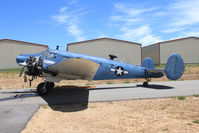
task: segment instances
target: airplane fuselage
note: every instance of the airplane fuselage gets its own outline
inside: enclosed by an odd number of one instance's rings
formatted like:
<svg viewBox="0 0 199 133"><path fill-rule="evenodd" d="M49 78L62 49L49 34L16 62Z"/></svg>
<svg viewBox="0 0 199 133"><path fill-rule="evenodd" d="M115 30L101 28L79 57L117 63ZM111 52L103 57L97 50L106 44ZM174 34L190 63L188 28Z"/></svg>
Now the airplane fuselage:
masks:
<svg viewBox="0 0 199 133"><path fill-rule="evenodd" d="M66 51L54 50L49 50L38 54L23 54L17 57L17 59L16 59L18 64L25 62L30 56L39 57L40 57L43 59L44 65L43 63L43 68L44 70L48 68L50 66L57 63L62 62L65 60L73 58L77 58L86 59L96 63L100 65L99 66L97 70L92 79L93 80L101 80L116 79L120 79L139 78L150 78L146 73L145 68L143 67L130 64L117 61L109 59L98 57L87 55L71 52ZM59 75L52 77L54 76L45 73L45 70L43 76L53 79L51 78L64 79L70 79L70 77L64 77ZM162 76L163 75L159 76L162 77Z"/></svg>

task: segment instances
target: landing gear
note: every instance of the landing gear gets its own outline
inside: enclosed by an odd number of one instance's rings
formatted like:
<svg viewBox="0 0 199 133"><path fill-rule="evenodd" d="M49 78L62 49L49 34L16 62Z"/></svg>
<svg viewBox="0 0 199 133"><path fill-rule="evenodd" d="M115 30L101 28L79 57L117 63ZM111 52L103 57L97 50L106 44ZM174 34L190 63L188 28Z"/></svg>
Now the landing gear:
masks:
<svg viewBox="0 0 199 133"><path fill-rule="evenodd" d="M54 88L55 85L54 82L46 82L48 87L51 89Z"/></svg>
<svg viewBox="0 0 199 133"><path fill-rule="evenodd" d="M37 91L38 95L42 96L47 95L50 91L50 89L54 88L54 83L52 82L42 82L44 83L40 83L37 87Z"/></svg>
<svg viewBox="0 0 199 133"><path fill-rule="evenodd" d="M143 86L146 87L148 86L148 82L152 81L151 80L151 78L147 78L146 81L147 82L143 82Z"/></svg>

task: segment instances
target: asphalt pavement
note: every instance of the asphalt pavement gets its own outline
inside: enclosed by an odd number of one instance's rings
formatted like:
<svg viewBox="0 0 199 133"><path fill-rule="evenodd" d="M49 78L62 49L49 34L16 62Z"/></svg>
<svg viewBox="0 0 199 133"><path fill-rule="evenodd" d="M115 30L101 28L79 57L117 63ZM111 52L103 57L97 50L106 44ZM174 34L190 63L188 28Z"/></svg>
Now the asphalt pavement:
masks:
<svg viewBox="0 0 199 133"><path fill-rule="evenodd" d="M26 123L27 123L34 113L38 110L39 106L40 105L29 104L31 105L8 105L0 106L0 133L18 133L25 128Z"/></svg>
<svg viewBox="0 0 199 133"><path fill-rule="evenodd" d="M53 89L49 95L43 97L37 96L35 88L31 89L14 89L0 90L0 132L3 133L18 133L24 128L28 121L37 110L40 106L38 105L47 104L54 110L65 112L70 112L83 110L87 108L88 102L98 102L113 101L130 100L137 99L154 98L158 98L178 96L191 96L195 94L199 94L199 80L194 80L190 81L180 81L158 82L150 82L148 87L143 87L142 83L124 84L95 85L95 88L90 88L88 89L76 87L71 88L65 87L63 88ZM56 107L57 104L66 104L68 105L73 103L81 103L80 106L76 106L71 110L62 110Z"/></svg>

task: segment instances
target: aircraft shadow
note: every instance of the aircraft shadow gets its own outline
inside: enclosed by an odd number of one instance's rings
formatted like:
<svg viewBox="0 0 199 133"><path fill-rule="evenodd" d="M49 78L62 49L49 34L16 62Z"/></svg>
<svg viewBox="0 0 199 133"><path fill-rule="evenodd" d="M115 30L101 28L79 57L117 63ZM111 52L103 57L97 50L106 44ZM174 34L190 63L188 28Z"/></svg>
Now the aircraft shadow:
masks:
<svg viewBox="0 0 199 133"><path fill-rule="evenodd" d="M74 104L70 104L58 105L49 105L50 108L55 111L66 112L74 112L86 110L88 107L88 103L76 104L78 103Z"/></svg>
<svg viewBox="0 0 199 133"><path fill-rule="evenodd" d="M51 90L51 92L46 96L42 96L42 99L46 101L51 109L52 109L56 111L67 112L73 112L80 111L84 110L88 108L89 96L89 91L96 90L112 89L131 88L144 87L144 86L140 84L140 85L133 86L129 86L111 87L91 88L90 88L87 86L81 86L83 87L77 86L65 86L57 87ZM38 96L35 89L33 89L29 91L25 91L1 92L2 93L13 93L17 95L1 99L0 100L1 101L11 100L15 99L19 99L23 98L32 97ZM144 88L163 90L168 89L172 89L175 87L173 87L162 85L149 84L149 86Z"/></svg>
<svg viewBox="0 0 199 133"><path fill-rule="evenodd" d="M57 88L51 90L51 91L48 95L40 97L47 102L50 108L56 111L67 112L72 112L81 111L87 109L88 106L89 90L84 87L72 86L74 87L68 86L63 86L59 87L55 87ZM14 94L14 95L0 99L0 102L3 101L11 100L28 98L33 97L37 97L38 95L35 89L27 91L14 91L0 92L6 94Z"/></svg>
<svg viewBox="0 0 199 133"><path fill-rule="evenodd" d="M89 90L84 87L80 88L82 87L75 86L71 87L65 86L60 86L62 87L57 87L51 90L51 92L46 96L42 96L42 97L48 104L50 108L56 111L67 112L73 112L80 111L84 110L88 108Z"/></svg>
<svg viewBox="0 0 199 133"><path fill-rule="evenodd" d="M136 85L137 87L141 87L153 89L163 90L168 89L173 89L174 87L162 85L150 84L146 87L145 87L142 85Z"/></svg>
<svg viewBox="0 0 199 133"><path fill-rule="evenodd" d="M50 108L56 111L67 112L72 112L84 110L88 108L89 96L89 91L95 90L112 89L130 88L136 88L136 86L132 86L114 87L110 87L94 88L90 88L90 86L61 86L53 89L51 91L47 96L42 96L42 97L48 104Z"/></svg>

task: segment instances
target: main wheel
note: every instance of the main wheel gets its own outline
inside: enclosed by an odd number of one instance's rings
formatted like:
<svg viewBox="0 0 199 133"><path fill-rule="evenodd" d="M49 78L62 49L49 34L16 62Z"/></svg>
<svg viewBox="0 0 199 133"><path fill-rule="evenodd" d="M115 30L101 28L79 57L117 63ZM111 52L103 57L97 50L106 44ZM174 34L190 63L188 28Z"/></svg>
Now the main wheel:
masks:
<svg viewBox="0 0 199 133"><path fill-rule="evenodd" d="M148 82L143 82L143 86L146 87L148 86Z"/></svg>
<svg viewBox="0 0 199 133"><path fill-rule="evenodd" d="M55 86L54 82L49 82L49 85L52 90Z"/></svg>
<svg viewBox="0 0 199 133"><path fill-rule="evenodd" d="M47 87L47 88L52 89L53 89L55 85L54 82L45 82Z"/></svg>
<svg viewBox="0 0 199 133"><path fill-rule="evenodd" d="M46 82L42 82L44 83L40 83L37 87L37 91L38 95L43 96L48 94L49 92L49 87Z"/></svg>

